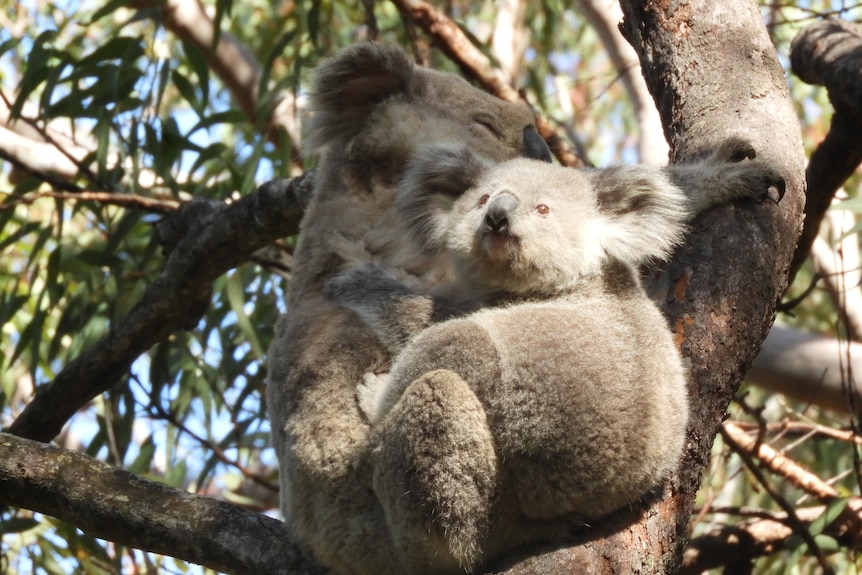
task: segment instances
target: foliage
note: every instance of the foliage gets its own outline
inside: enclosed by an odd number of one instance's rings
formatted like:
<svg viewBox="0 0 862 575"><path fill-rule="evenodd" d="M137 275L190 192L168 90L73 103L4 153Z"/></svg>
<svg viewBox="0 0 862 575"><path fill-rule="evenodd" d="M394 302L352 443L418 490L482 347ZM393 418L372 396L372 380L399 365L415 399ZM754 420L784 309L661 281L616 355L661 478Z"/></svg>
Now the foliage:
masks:
<svg viewBox="0 0 862 575"><path fill-rule="evenodd" d="M287 3L210 1L206 8L220 35L229 35L263 66L252 87L252 107L243 106L237 93L215 69L208 56L212 44L200 44L171 21L161 2L60 2L29 0L0 7L0 108L40 138L44 147L0 152L0 391L2 427L10 424L30 397L126 316L164 266L165 259L153 229L159 218L193 197L230 202L266 180L302 172L306 165L297 153L299 141L289 126L298 122L311 68L323 57L352 42L368 37L425 46L415 30L390 3L297 0ZM276 472L263 401L266 351L283 298L294 237L286 239L218 280L202 320L191 330L174 334L141 357L113 388L80 411L59 439L61 443L158 481L272 513L276 506ZM541 113L565 128L596 164L636 161L636 120L616 70L580 12L557 0L527 4L522 21L528 44L517 80ZM0 509L0 573L189 572L194 566L91 538L65 523L24 510ZM847 472L839 483L842 494L859 494L856 448L849 443L800 441L791 452L822 477ZM719 445L705 493L719 492L729 506L775 508L769 498L737 475L742 465ZM835 2L815 1L788 6L767 2L762 11L781 55L786 58L789 41L815 14L835 10ZM808 146L814 146L828 129L829 109L824 91L788 78ZM447 2L447 9L490 57L498 2ZM763 406L768 417L840 422L753 391L746 404ZM836 314L821 297L797 310L798 322L818 331L833 327ZM790 552L762 560L758 573L782 573ZM428 61L441 68L458 69L448 58L432 50ZM300 108L280 113L276 106L287 93ZM858 6L838 7L837 14L859 18ZM846 551L835 564L851 568L854 555ZM795 570L811 573L816 563L803 561ZM790 293L799 293L809 274Z"/></svg>

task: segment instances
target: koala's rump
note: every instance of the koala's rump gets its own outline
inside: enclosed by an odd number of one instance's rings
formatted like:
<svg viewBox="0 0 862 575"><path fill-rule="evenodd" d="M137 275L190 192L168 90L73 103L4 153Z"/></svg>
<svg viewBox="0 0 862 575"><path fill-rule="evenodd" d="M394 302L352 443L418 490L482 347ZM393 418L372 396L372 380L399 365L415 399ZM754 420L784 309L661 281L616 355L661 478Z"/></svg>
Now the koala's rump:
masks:
<svg viewBox="0 0 862 575"><path fill-rule="evenodd" d="M484 310L465 319L449 321L430 328L409 347L393 370L393 376L403 378L404 387L420 373L443 368L459 373L483 404L493 433L508 496L516 498L522 513L529 519L550 519L571 513L593 519L630 503L659 482L676 464L683 445L687 411L686 384L679 358L661 313L647 302L619 301L603 298L545 302Z"/></svg>

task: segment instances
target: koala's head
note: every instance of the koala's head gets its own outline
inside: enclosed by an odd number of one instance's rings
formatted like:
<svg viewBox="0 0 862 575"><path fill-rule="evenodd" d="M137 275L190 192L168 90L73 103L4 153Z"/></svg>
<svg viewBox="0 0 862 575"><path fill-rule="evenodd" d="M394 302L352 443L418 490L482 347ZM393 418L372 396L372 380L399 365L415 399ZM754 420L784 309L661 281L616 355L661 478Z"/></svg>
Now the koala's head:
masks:
<svg viewBox="0 0 862 575"><path fill-rule="evenodd" d="M410 164L396 196L396 207L417 240L430 254L450 250L456 257L463 272L488 288L523 295L573 290L585 276L599 272L610 259L633 267L651 259L666 258L682 236L687 215L684 193L671 182L663 170L639 166L593 170L576 170L527 159L517 159L489 166L466 149L435 146L423 149Z"/></svg>
<svg viewBox="0 0 862 575"><path fill-rule="evenodd" d="M338 150L337 154L362 165L386 163L398 165L407 160L418 145L430 142L468 145L473 152L489 161L498 162L521 155L550 161L550 152L534 128L534 115L527 106L503 101L475 88L458 76L415 66L405 52L398 47L367 42L351 46L321 65L317 70L309 104L310 114L306 124L305 148L310 152L325 147Z"/></svg>

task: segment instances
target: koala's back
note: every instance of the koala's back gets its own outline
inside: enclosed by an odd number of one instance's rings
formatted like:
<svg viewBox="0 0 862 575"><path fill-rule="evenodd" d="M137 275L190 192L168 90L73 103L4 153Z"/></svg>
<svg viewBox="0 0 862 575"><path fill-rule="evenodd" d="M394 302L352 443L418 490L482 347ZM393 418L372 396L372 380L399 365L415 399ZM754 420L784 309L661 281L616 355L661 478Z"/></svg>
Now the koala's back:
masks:
<svg viewBox="0 0 862 575"><path fill-rule="evenodd" d="M531 519L552 519L569 513L594 520L631 502L657 484L673 470L682 451L687 414L686 379L665 320L650 302L624 301L603 297L523 305L477 316L474 320L485 328L499 353L502 376L497 389L488 394L490 419L499 413L498 439L502 458L508 461L521 511ZM482 389L478 396L485 397L488 390Z"/></svg>
<svg viewBox="0 0 862 575"><path fill-rule="evenodd" d="M664 318L647 299L625 299L605 295L569 298L483 310L463 319L451 320L431 327L417 337L399 357L389 377L411 382L422 374L445 368L459 374L484 406L504 475L509 476L500 485L513 485L520 512L527 520L548 520L567 515L595 519L634 501L668 474L677 463L682 449L687 418L687 396L685 375ZM457 343L467 333L468 341Z"/></svg>

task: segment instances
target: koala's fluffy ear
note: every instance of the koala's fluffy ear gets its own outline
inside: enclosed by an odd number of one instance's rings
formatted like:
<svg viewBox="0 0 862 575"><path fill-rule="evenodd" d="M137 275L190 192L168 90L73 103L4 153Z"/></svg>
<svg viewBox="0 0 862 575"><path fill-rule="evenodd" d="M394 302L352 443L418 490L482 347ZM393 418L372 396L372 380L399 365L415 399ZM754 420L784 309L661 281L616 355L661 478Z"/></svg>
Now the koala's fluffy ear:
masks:
<svg viewBox="0 0 862 575"><path fill-rule="evenodd" d="M481 158L462 146L427 146L417 151L398 187L395 206L416 240L429 253L437 253L445 248L449 229L449 220L455 201L474 185L487 167Z"/></svg>
<svg viewBox="0 0 862 575"><path fill-rule="evenodd" d="M306 126L308 135L305 143L308 149L315 149L337 138L349 139L361 130L376 105L393 96L408 91L415 66L405 52L396 46L366 42L353 45L317 67L309 104L310 115Z"/></svg>
<svg viewBox="0 0 862 575"><path fill-rule="evenodd" d="M601 235L600 241L606 253L611 257L632 265L637 265L653 259L665 260L669 257L676 246L682 241L686 223L690 218L688 201L683 191L672 182L665 170L646 166L632 166L596 170L590 174L596 193L601 222L597 227Z"/></svg>

